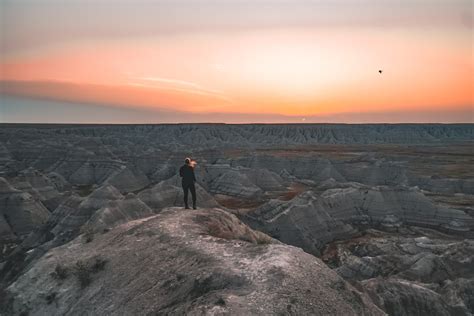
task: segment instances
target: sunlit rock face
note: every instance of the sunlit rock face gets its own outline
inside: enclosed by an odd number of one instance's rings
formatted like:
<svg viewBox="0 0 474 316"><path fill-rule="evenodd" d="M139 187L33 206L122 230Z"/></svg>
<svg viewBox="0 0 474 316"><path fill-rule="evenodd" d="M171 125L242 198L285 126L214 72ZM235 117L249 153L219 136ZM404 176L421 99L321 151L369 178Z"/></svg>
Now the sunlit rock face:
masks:
<svg viewBox="0 0 474 316"><path fill-rule="evenodd" d="M7 288L6 292L13 298L9 303L10 312L17 314L28 311L31 315L94 314L231 314L240 315L261 314L270 315L292 313L299 315L384 315L382 311L372 303L368 297L351 286L319 260L297 248L282 244L261 233L252 230L232 215L219 209L203 209L196 211L184 212L179 208L168 208L156 216L129 222L97 237L88 244L78 238L63 246L52 249L34 264L32 268ZM73 269L80 262L105 262L101 268L91 272L91 279L87 285L82 285L73 274L66 274L61 281L53 277L56 265L60 264L66 269ZM53 304L44 298L53 297Z"/></svg>

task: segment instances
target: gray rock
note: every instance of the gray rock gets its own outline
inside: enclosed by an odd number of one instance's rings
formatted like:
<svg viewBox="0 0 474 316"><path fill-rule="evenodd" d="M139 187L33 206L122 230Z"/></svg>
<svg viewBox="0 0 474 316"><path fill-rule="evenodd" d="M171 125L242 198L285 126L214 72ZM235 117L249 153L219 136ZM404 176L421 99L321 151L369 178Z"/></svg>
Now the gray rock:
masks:
<svg viewBox="0 0 474 316"><path fill-rule="evenodd" d="M138 169L134 169L123 166L118 170L116 171L108 177L104 184L109 184L115 187L122 193L133 192L142 189L147 186L150 182L146 176Z"/></svg>
<svg viewBox="0 0 474 316"><path fill-rule="evenodd" d="M332 240L351 238L358 233L358 227L378 227L395 232L403 225L410 225L435 228L450 232L471 235L474 230L474 218L462 211L436 205L418 190L404 187L393 188L384 186L370 187L358 184L353 184L349 187L325 190L320 196L311 191L304 192L290 201L273 200L254 210L247 213L243 218L252 226L279 238L283 242L301 247L311 253L318 254L322 247ZM445 223L458 222L454 229Z"/></svg>
<svg viewBox="0 0 474 316"><path fill-rule="evenodd" d="M124 199L110 201L107 205L102 207L96 211L94 213L86 223L92 230L97 232L105 229L109 229L119 224L133 220L149 216L153 214L153 211L143 202L130 192Z"/></svg>
<svg viewBox="0 0 474 316"><path fill-rule="evenodd" d="M3 178L0 177L0 217L2 217L0 234L8 238L12 237L10 233L21 239L25 238L29 233L42 224L45 223L50 213L44 205L38 200L28 193L15 189Z"/></svg>
<svg viewBox="0 0 474 316"><path fill-rule="evenodd" d="M386 311L390 315L399 315L403 316L416 315L431 315L435 316L442 315L469 315L462 307L449 305L441 295L418 283L405 281L400 279L384 279L378 278L368 280L363 282L363 287L369 294L373 298L375 303Z"/></svg>
<svg viewBox="0 0 474 316"><path fill-rule="evenodd" d="M233 215L217 209L202 210L186 212L178 208L169 208L156 216L127 223L85 244L79 238L59 248L52 249L6 290L12 298L10 314L15 315L28 311L30 315L70 315L137 314L173 314L204 315L223 314L246 315L254 314L265 315L285 314L308 315L384 315L382 311L372 304L368 298L343 280L319 260L295 247L279 244L263 234L253 231L237 220ZM73 272L78 261L89 267L102 260L106 263L100 267L89 271L90 282L82 287ZM69 271L64 280L53 279L52 274L58 263Z"/></svg>
<svg viewBox="0 0 474 316"><path fill-rule="evenodd" d="M181 185L181 180L177 175L167 180L163 181L148 189L142 191L137 195L139 199L146 203L155 213L166 207L173 206L184 206L183 191ZM197 207L215 207L219 205L212 196L207 192L196 182ZM188 197L189 205L191 205L191 195L189 192Z"/></svg>
<svg viewBox="0 0 474 316"><path fill-rule="evenodd" d="M12 180L11 184L16 188L20 190L28 193L36 199L40 200L42 204L48 208L48 210L53 211L62 201L64 199L62 194L57 190L55 184L47 176L36 170L32 168L29 168L24 170L16 177Z"/></svg>

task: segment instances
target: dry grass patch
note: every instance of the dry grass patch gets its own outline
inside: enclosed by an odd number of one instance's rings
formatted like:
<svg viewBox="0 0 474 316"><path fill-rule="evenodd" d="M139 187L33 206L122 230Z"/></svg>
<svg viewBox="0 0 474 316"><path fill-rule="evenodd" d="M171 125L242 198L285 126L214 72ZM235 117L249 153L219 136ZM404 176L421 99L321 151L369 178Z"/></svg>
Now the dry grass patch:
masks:
<svg viewBox="0 0 474 316"><path fill-rule="evenodd" d="M73 273L76 277L80 284L81 288L87 287L92 281L92 276L100 271L104 270L107 260L96 256L93 260L87 262L80 260L76 262L74 269L74 273Z"/></svg>

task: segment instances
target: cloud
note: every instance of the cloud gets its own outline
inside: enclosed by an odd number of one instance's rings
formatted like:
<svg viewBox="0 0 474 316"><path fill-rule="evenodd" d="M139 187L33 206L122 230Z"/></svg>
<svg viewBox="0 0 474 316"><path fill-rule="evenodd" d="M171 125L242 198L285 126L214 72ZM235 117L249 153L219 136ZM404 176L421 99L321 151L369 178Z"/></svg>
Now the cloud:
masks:
<svg viewBox="0 0 474 316"><path fill-rule="evenodd" d="M0 123L125 123L131 124L150 123L246 123L253 122L270 123L279 122L277 123L291 122L292 118L281 115L234 113L193 113L184 111L159 108L137 108L133 106L125 107L106 106L98 104L90 104L33 98L29 98L18 96L5 96L0 95L2 106L2 110L0 113Z"/></svg>
<svg viewBox="0 0 474 316"><path fill-rule="evenodd" d="M162 109L179 109L191 112L207 112L220 108L224 108L229 105L228 101L217 95L204 93L198 93L197 89L193 94L189 89L171 88L167 88L161 89L145 85L115 85L89 84L54 81L22 81L0 80L0 94L8 95L79 103L94 104L100 104L105 106L118 107L122 107Z"/></svg>
<svg viewBox="0 0 474 316"><path fill-rule="evenodd" d="M331 123L474 123L473 111L471 106L450 110L402 111L358 113L354 112L315 116L290 116L275 114L227 113L218 112L200 113L193 113L180 110L161 108L138 108L132 105L119 107L113 106L105 106L101 104L90 104L14 96L0 95L0 100L2 107L0 114L0 123L206 123Z"/></svg>
<svg viewBox="0 0 474 316"><path fill-rule="evenodd" d="M151 87L163 89L168 89L187 93L203 95L213 96L229 102L233 101L232 99L224 95L222 91L206 88L196 83L183 80L167 78L157 77L140 77L135 79L147 82L146 84L140 83L131 83L131 85L137 85L147 87Z"/></svg>

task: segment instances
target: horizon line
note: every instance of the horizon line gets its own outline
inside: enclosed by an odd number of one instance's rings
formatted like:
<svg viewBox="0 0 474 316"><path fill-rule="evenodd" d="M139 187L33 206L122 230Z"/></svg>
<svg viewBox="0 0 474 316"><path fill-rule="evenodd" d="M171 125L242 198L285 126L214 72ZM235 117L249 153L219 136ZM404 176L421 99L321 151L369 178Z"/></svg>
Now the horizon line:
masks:
<svg viewBox="0 0 474 316"><path fill-rule="evenodd" d="M309 122L299 123L295 122L287 123L266 123L262 122L240 123L211 122L199 122L155 123L77 123L57 122L53 123L31 122L0 122L0 126L9 125L40 125L44 126L51 125L55 126L59 125L82 126L109 126L132 125L138 126L153 125L474 125L474 122L458 122L454 123L432 122L399 122L395 123L383 122L359 123L329 122L317 122L313 123Z"/></svg>

